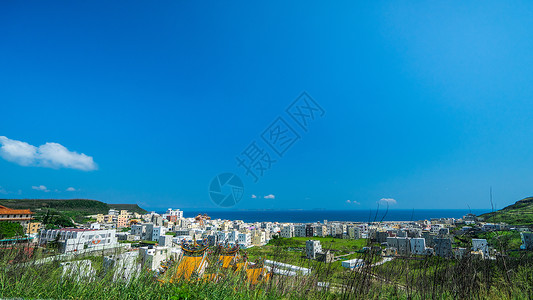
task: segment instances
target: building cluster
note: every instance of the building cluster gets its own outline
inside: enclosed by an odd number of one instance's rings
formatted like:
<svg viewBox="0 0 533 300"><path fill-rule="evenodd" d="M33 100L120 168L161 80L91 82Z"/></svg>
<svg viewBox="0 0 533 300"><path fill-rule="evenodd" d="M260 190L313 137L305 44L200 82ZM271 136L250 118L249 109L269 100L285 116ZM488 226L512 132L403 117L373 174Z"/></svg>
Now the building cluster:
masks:
<svg viewBox="0 0 533 300"><path fill-rule="evenodd" d="M376 227L372 225L368 236L374 241L386 247L383 251L384 255L391 256L428 255L434 255L446 258L454 258L461 259L465 254L476 255L485 259L493 258L497 251L493 248L489 246L486 239L473 239L469 240L465 238L465 233L476 233L498 231L502 231L514 229L503 223L499 224L486 223L480 222L475 215L469 214L460 219L448 218L439 218L414 222L386 222ZM471 247L461 247L461 245L470 244ZM457 241L462 241L462 243L457 243Z"/></svg>
<svg viewBox="0 0 533 300"><path fill-rule="evenodd" d="M222 244L231 246L238 245L244 249L256 246L264 246L275 235L279 235L279 227L276 223L266 222L246 223L242 221L219 220L213 220L206 215L201 215L191 218L184 218L182 210L169 208L163 215L153 212L141 215L122 210L120 211L112 210L106 215L95 215L96 222L90 224L90 229L96 230L107 229L122 229L116 233L118 241L143 241L156 242L160 245L163 244L176 245L184 241L206 239L211 246Z"/></svg>
<svg viewBox="0 0 533 300"><path fill-rule="evenodd" d="M24 234L29 235L37 234L41 227L41 223L33 221L33 213L28 209L13 209L0 205L0 222L4 221L7 222L12 222L20 224L23 228Z"/></svg>
<svg viewBox="0 0 533 300"><path fill-rule="evenodd" d="M75 253L129 246L133 244L141 244L138 252L143 265L153 270L159 269L161 263L172 257L178 257L181 253L180 245L183 241L202 240L210 246L238 246L243 249L263 246L274 238L306 237L305 253L307 258L326 262L330 262L336 259L330 251L323 249L319 241L312 237L329 237L345 239L358 239L365 238L374 242L373 251L375 246L385 256L434 255L447 258L460 258L466 255L476 255L485 259L491 259L497 255L497 251L491 247L485 239L467 239L470 233L513 230L520 231L522 241L521 250L533 250L533 235L528 228L511 227L504 223L496 224L483 222L474 215L468 214L461 219L443 218L417 221L377 222L336 222L296 223L264 222L246 222L238 220L211 219L207 214L185 219L182 210L169 208L165 213L160 214L153 212L145 214L112 209L106 214L93 215L94 222L73 228L41 229L41 224L33 221L33 213L29 210L18 210L0 206L0 221L16 222L22 225L27 235L33 235L40 245L56 247L61 253ZM357 259L343 261L343 266L351 268L359 266L364 262Z"/></svg>
<svg viewBox="0 0 533 300"><path fill-rule="evenodd" d="M325 219L323 223L317 222L318 223L296 224L282 224L280 231L280 237L286 238L299 237L324 237L329 236L337 238L357 239L366 237L368 230L368 224L355 223L349 222L329 222Z"/></svg>

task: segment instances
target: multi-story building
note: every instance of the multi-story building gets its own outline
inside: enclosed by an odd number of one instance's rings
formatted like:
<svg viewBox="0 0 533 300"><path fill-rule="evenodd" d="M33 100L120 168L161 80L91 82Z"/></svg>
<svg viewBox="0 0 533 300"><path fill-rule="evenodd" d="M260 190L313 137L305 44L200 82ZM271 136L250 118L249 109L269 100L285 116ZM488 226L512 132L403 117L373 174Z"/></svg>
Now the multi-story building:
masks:
<svg viewBox="0 0 533 300"><path fill-rule="evenodd" d="M97 214L96 217L96 222L101 224L105 223L105 218L103 214Z"/></svg>
<svg viewBox="0 0 533 300"><path fill-rule="evenodd" d="M163 218L159 215L154 214L154 215L151 216L151 223L155 224L153 225L156 226L163 226Z"/></svg>
<svg viewBox="0 0 533 300"><path fill-rule="evenodd" d="M27 209L11 209L7 207L0 205L0 221L5 221L17 223L23 227L25 232L29 231L28 230L28 226L33 218L34 213Z"/></svg>
<svg viewBox="0 0 533 300"><path fill-rule="evenodd" d="M398 249L398 241L397 237L388 237L387 239L387 243L388 247L393 248L397 251Z"/></svg>
<svg viewBox="0 0 533 300"><path fill-rule="evenodd" d="M435 255L442 257L449 258L453 257L452 247L450 238L435 238L434 241L434 251Z"/></svg>
<svg viewBox="0 0 533 300"><path fill-rule="evenodd" d="M341 227L336 224L331 224L327 226L328 228L328 234L332 236L333 237L342 237L343 232Z"/></svg>
<svg viewBox="0 0 533 300"><path fill-rule="evenodd" d="M149 223L145 224L138 224L132 225L131 230L131 234L134 235L139 236L141 240L149 241L153 241L152 237L154 225Z"/></svg>
<svg viewBox="0 0 533 300"><path fill-rule="evenodd" d="M406 256L410 254L411 252L411 247L410 238L406 237L397 237L398 245L398 249L397 247L398 253L398 255Z"/></svg>
<svg viewBox="0 0 533 300"><path fill-rule="evenodd" d="M117 215L113 214L107 214L109 215L104 215L104 223L115 223L117 220Z"/></svg>
<svg viewBox="0 0 533 300"><path fill-rule="evenodd" d="M306 225L304 224L300 224L302 225L298 225L294 226L294 236L297 237L306 237Z"/></svg>
<svg viewBox="0 0 533 300"><path fill-rule="evenodd" d="M170 247L172 246L172 242L173 236L169 235L160 235L158 241L158 245L164 247Z"/></svg>
<svg viewBox="0 0 533 300"><path fill-rule="evenodd" d="M327 226L323 225L320 225L316 227L316 235L321 237L325 237L328 236L328 231Z"/></svg>
<svg viewBox="0 0 533 300"><path fill-rule="evenodd" d="M376 233L376 241L379 243L383 243L387 241L387 237L389 237L389 236L388 232L384 231L379 231L377 232Z"/></svg>
<svg viewBox="0 0 533 300"><path fill-rule="evenodd" d="M431 233L428 231L423 231L422 233L422 237L424 238L426 242L426 246L430 247L434 247L434 240L436 237L436 235Z"/></svg>
<svg viewBox="0 0 533 300"><path fill-rule="evenodd" d="M349 238L352 239L360 239L362 235L361 228L357 226L349 226L347 229L347 233Z"/></svg>
<svg viewBox="0 0 533 300"><path fill-rule="evenodd" d="M218 231L214 234L217 236L217 243L223 243L223 244L227 242L228 240L229 233L226 231Z"/></svg>
<svg viewBox="0 0 533 300"><path fill-rule="evenodd" d="M101 246L111 246L117 244L116 231L114 230L97 230L87 229L66 228L62 229L58 229L42 230L40 236L40 243L43 244L57 241L59 250L64 253L74 252L85 249Z"/></svg>
<svg viewBox="0 0 533 300"><path fill-rule="evenodd" d="M481 252L483 258L488 258L489 256L489 249L488 244L486 239L472 239L472 251L477 252Z"/></svg>
<svg viewBox="0 0 533 300"><path fill-rule="evenodd" d="M314 259L316 259L318 254L322 253L322 249L320 241L316 240L309 240L307 241L306 242L306 254L307 258Z"/></svg>
<svg viewBox="0 0 533 300"><path fill-rule="evenodd" d="M152 231L151 240L154 241L158 241L160 236L165 235L167 231L167 228L162 226L154 226L152 227Z"/></svg>
<svg viewBox="0 0 533 300"><path fill-rule="evenodd" d="M290 238L294 237L294 226L290 225L289 225L281 228L280 236L284 238Z"/></svg>
<svg viewBox="0 0 533 300"><path fill-rule="evenodd" d="M412 238L411 241L411 253L417 255L424 255L426 254L426 250L425 239L423 238Z"/></svg>
<svg viewBox="0 0 533 300"><path fill-rule="evenodd" d="M266 234L264 231L260 230L254 230L252 234L252 238L251 243L255 246L262 246L266 244Z"/></svg>
<svg viewBox="0 0 533 300"><path fill-rule="evenodd" d="M430 232L433 233L438 234L441 228L443 228L442 224L432 224L431 227Z"/></svg>
<svg viewBox="0 0 533 300"><path fill-rule="evenodd" d="M450 234L449 233L449 228L443 228L445 227L441 228L440 228L438 232L438 235L442 236Z"/></svg>
<svg viewBox="0 0 533 300"><path fill-rule="evenodd" d="M178 222L176 221L183 218L183 211L176 209L169 208L163 216L166 219L171 222Z"/></svg>
<svg viewBox="0 0 533 300"><path fill-rule="evenodd" d="M117 228L123 228L128 227L129 223L129 216L127 215L119 215L117 218Z"/></svg>
<svg viewBox="0 0 533 300"><path fill-rule="evenodd" d="M237 242L239 245L241 247L245 249L251 246L251 234L247 233L238 233L238 237Z"/></svg>
<svg viewBox="0 0 533 300"><path fill-rule="evenodd" d="M34 234L38 233L41 228L42 224L39 222L31 222L33 223L29 223L27 226L26 234Z"/></svg>
<svg viewBox="0 0 533 300"><path fill-rule="evenodd" d="M207 238L209 246L216 246L218 243L218 237L220 237L216 234L210 234L212 235L208 235Z"/></svg>
<svg viewBox="0 0 533 300"><path fill-rule="evenodd" d="M261 224L261 228L267 230L265 231L270 231L272 227L272 224L269 222L262 222Z"/></svg>
<svg viewBox="0 0 533 300"><path fill-rule="evenodd" d="M170 258L171 254L169 247L155 247L151 245L149 246L141 247L139 250L139 254L141 258L141 261L143 268L147 268L153 270L157 270L160 266L161 262Z"/></svg>
<svg viewBox="0 0 533 300"><path fill-rule="evenodd" d="M316 226L312 224L306 224L306 232L305 236L308 237L312 237L316 235Z"/></svg>
<svg viewBox="0 0 533 300"><path fill-rule="evenodd" d="M183 218L183 211L182 211L179 209L175 209L169 208L166 212L165 214L171 216L176 216L178 220Z"/></svg>

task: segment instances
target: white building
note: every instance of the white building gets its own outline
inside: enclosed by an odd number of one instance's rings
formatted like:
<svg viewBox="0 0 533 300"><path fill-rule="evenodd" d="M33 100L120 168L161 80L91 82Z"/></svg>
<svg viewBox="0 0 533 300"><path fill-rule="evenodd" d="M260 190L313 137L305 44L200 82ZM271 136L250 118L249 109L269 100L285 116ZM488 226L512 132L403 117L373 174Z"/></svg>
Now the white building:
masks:
<svg viewBox="0 0 533 300"><path fill-rule="evenodd" d="M489 249L488 244L486 239L472 239L472 250L476 252L480 251L483 255L483 258L488 258L489 256Z"/></svg>
<svg viewBox="0 0 533 300"><path fill-rule="evenodd" d="M174 209L170 208L166 211L165 215L170 216L176 216L177 219L182 219L183 217L183 211L182 211L178 209Z"/></svg>
<svg viewBox="0 0 533 300"><path fill-rule="evenodd" d="M316 255L320 253L322 253L322 249L320 241L316 240L310 240L306 241L306 254L307 258L314 259L316 259Z"/></svg>
<svg viewBox="0 0 533 300"><path fill-rule="evenodd" d="M426 253L426 248L425 239L423 238L412 238L410 242L411 242L411 253L417 255L425 255Z"/></svg>
<svg viewBox="0 0 533 300"><path fill-rule="evenodd" d="M229 233L225 231L218 231L214 234L217 236L217 243L221 243L223 244L227 242L228 240Z"/></svg>
<svg viewBox="0 0 533 300"><path fill-rule="evenodd" d="M159 241L159 237L165 235L167 231L167 228L162 226L153 226L152 231L151 240L154 241Z"/></svg>
<svg viewBox="0 0 533 300"><path fill-rule="evenodd" d="M341 262L342 267L353 269L351 268L356 268L364 266L364 261L363 259L359 259L355 258L357 259L346 260Z"/></svg>
<svg viewBox="0 0 533 300"><path fill-rule="evenodd" d="M59 250L64 253L74 252L80 250L94 248L92 247L111 246L117 244L116 232L114 229L110 230L77 229L75 228L66 228L62 229L56 229L42 230L40 237L40 244L58 241Z"/></svg>
<svg viewBox="0 0 533 300"><path fill-rule="evenodd" d="M237 241L240 247L245 249L250 247L252 245L251 240L251 234L247 233L239 233L238 235L238 239Z"/></svg>
<svg viewBox="0 0 533 300"><path fill-rule="evenodd" d="M230 231L227 236L227 243L230 244L236 244L238 243L238 239L239 233L238 231Z"/></svg>
<svg viewBox="0 0 533 300"><path fill-rule="evenodd" d="M281 237L284 238L290 238L294 237L294 226L290 225L282 227L280 234Z"/></svg>
<svg viewBox="0 0 533 300"><path fill-rule="evenodd" d="M438 234L441 228L443 227L442 224L435 224L431 225L430 233L431 232L432 233Z"/></svg>
<svg viewBox="0 0 533 300"><path fill-rule="evenodd" d="M284 263L269 260L265 260L264 264L268 271L272 271L273 273L288 276L304 275L308 275L311 273L311 269L296 266Z"/></svg>
<svg viewBox="0 0 533 300"><path fill-rule="evenodd" d="M160 235L158 241L159 246L166 247L171 247L173 242L173 236L171 235Z"/></svg>
<svg viewBox="0 0 533 300"><path fill-rule="evenodd" d="M168 260L171 256L171 252L169 247L161 247L147 246L139 248L139 255L141 256L143 268L148 268L154 270L158 269L163 261Z"/></svg>

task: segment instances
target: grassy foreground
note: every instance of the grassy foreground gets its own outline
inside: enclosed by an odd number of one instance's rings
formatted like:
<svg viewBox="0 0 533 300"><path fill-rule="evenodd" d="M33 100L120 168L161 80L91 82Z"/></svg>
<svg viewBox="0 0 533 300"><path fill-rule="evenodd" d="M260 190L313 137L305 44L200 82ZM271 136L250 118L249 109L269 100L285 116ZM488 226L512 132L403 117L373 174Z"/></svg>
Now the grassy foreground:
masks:
<svg viewBox="0 0 533 300"><path fill-rule="evenodd" d="M272 279L253 286L248 283L243 273L217 269L216 263L212 263L209 272L216 272L221 275L216 282L194 278L189 281L180 281L162 284L156 280L156 273L146 270L140 270L128 281L114 275L122 269L115 267L104 267L104 256L81 257L77 259L90 260L94 271L89 274L83 271L64 272L59 262L40 263L41 254L20 248L0 249L0 298L47 299L529 299L533 293L533 258L531 253L522 252L519 258L509 257L499 257L495 260L484 260L468 256L461 260L450 260L433 257L411 257L407 259L398 259L379 265L370 264L357 271L340 268L335 263L325 264L285 255L287 248L271 247L272 257L278 261L301 265L307 265L313 269L310 275L284 276L274 275ZM362 256L367 262L377 261L371 252ZM216 262L216 256L212 253L209 258L211 262ZM175 265L168 270L172 275Z"/></svg>

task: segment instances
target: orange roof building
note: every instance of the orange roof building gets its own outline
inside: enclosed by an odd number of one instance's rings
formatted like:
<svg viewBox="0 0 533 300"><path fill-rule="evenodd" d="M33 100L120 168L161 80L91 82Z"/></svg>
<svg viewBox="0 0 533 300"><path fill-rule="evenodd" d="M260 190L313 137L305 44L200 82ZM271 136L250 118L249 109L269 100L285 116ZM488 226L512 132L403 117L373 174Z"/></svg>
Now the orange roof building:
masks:
<svg viewBox="0 0 533 300"><path fill-rule="evenodd" d="M30 222L33 218L33 212L32 212L28 209L11 209L7 207L0 205L0 221L4 221L15 222L20 224L24 227L26 227Z"/></svg>

